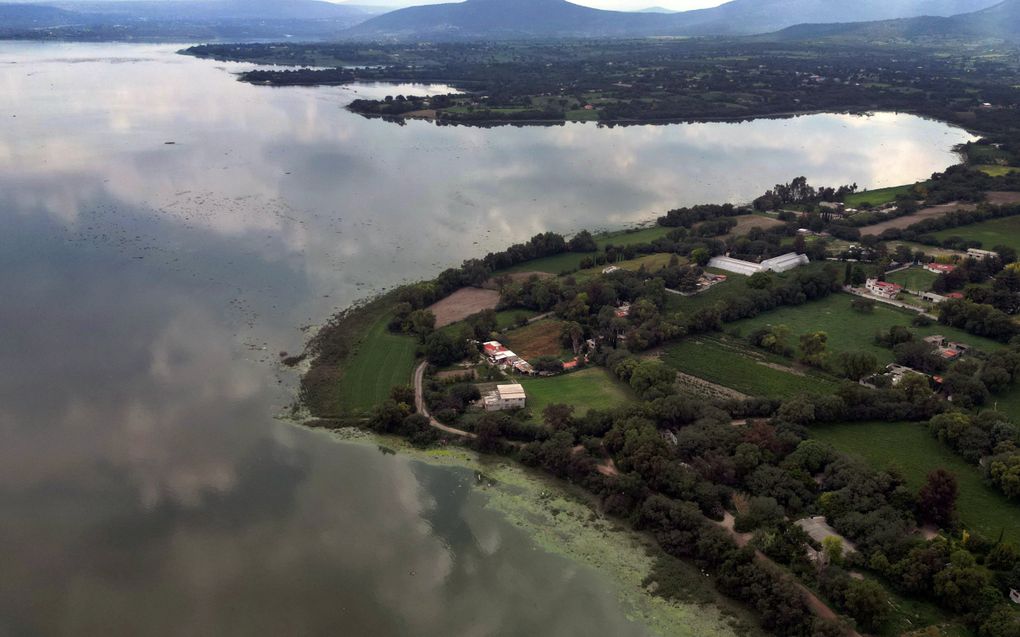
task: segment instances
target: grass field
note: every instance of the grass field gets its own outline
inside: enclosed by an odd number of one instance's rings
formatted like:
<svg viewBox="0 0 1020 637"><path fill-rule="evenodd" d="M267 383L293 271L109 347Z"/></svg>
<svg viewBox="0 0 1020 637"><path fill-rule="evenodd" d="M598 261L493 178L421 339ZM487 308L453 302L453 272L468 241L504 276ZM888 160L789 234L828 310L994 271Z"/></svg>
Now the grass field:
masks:
<svg viewBox="0 0 1020 637"><path fill-rule="evenodd" d="M994 541L1002 530L1007 540L1020 541L1020 506L1012 503L984 483L978 469L969 465L931 435L923 423L856 423L812 427L811 435L845 452L863 457L876 468L898 467L914 490L920 488L929 472L937 468L943 468L955 474L959 485L958 511L963 524Z"/></svg>
<svg viewBox="0 0 1020 637"><path fill-rule="evenodd" d="M846 196L844 200L845 205L850 208L858 208L865 202L869 203L873 206L879 206L895 201L896 197L902 194L908 194L915 184L912 184L860 192Z"/></svg>
<svg viewBox="0 0 1020 637"><path fill-rule="evenodd" d="M340 382L340 403L346 413L364 413L387 398L393 386L410 384L415 362L416 341L413 337L392 334L387 329L388 317L384 317L369 328L353 355L345 362Z"/></svg>
<svg viewBox="0 0 1020 637"><path fill-rule="evenodd" d="M543 272L556 274L577 269L584 258L593 256L594 253L565 253L521 263L513 267L503 271L504 273L525 272ZM600 251L604 250L607 245L623 246L647 243L664 236L672 229L663 227L653 227L620 231L596 235L595 239Z"/></svg>
<svg viewBox="0 0 1020 637"><path fill-rule="evenodd" d="M542 421L542 410L550 404L566 404L575 407L575 415L583 415L591 409L609 409L634 400L634 396L629 387L615 378L603 368L591 367L577 372L546 378L525 378L520 381L526 391L528 409L532 412L534 421Z"/></svg>
<svg viewBox="0 0 1020 637"><path fill-rule="evenodd" d="M943 230L932 234L937 238L943 240L952 237L960 237L966 240L979 241L984 249L990 249L1000 245L1008 246L1020 250L1020 216L1014 216L997 219L980 223Z"/></svg>
<svg viewBox="0 0 1020 637"><path fill-rule="evenodd" d="M1005 176L1005 175L1020 171L1020 168L1016 167L990 164L988 165L981 165L974 167L990 176L995 177Z"/></svg>
<svg viewBox="0 0 1020 637"><path fill-rule="evenodd" d="M860 313L851 308L852 297L847 294L834 294L824 299L793 307L783 307L756 317L728 324L727 329L737 328L745 337L755 330L774 325L784 325L790 328L790 345L796 347L800 335L809 332L821 331L827 333L829 350L834 353L842 351L861 351L873 353L881 364L893 362L893 352L874 343L874 336L878 331L887 331L892 325L904 325L918 336L941 334L952 340L967 343L977 348L992 351L1004 347L997 342L971 335L957 329L937 324L926 327L915 327L910 325L915 313L878 303L870 314Z"/></svg>
<svg viewBox="0 0 1020 637"><path fill-rule="evenodd" d="M727 276L727 281L715 285L706 291L692 296L684 296L673 294L667 295L667 308L673 312L678 310L690 315L701 309L714 306L718 302L746 294L747 288L747 277L714 269L707 269L706 271Z"/></svg>
<svg viewBox="0 0 1020 637"><path fill-rule="evenodd" d="M915 266L908 269L895 272L886 276L887 281L901 285L909 290L924 291L930 290L932 284L938 278L937 274L926 270L922 267Z"/></svg>
<svg viewBox="0 0 1020 637"><path fill-rule="evenodd" d="M504 334L502 342L520 357L526 360L531 360L543 356L558 356L564 353L564 349L561 337L564 323L558 320L546 319L509 331Z"/></svg>
<svg viewBox="0 0 1020 637"><path fill-rule="evenodd" d="M789 361L769 356L765 353L749 347L744 341L724 336L699 336L687 338L665 348L662 358L664 362L677 370L746 394L755 396L786 397L802 393L826 393L836 389L836 380L810 372L796 372Z"/></svg>

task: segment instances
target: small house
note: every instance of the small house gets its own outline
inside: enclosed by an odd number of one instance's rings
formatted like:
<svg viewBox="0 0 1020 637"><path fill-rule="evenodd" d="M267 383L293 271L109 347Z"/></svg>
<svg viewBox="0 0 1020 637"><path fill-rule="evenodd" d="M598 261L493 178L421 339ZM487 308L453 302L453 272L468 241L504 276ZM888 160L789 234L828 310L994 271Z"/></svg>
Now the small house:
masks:
<svg viewBox="0 0 1020 637"><path fill-rule="evenodd" d="M501 411L515 409L523 409L526 405L526 394L522 385L518 384L506 384L502 385L497 385L496 390L488 395L484 398L484 409L487 411Z"/></svg>
<svg viewBox="0 0 1020 637"><path fill-rule="evenodd" d="M938 274L947 274L953 272L957 266L949 264L929 263L924 266L924 270Z"/></svg>
<svg viewBox="0 0 1020 637"><path fill-rule="evenodd" d="M866 281L866 289L872 294L883 298L892 299L904 290L901 285L893 283L880 281L877 279L873 278Z"/></svg>

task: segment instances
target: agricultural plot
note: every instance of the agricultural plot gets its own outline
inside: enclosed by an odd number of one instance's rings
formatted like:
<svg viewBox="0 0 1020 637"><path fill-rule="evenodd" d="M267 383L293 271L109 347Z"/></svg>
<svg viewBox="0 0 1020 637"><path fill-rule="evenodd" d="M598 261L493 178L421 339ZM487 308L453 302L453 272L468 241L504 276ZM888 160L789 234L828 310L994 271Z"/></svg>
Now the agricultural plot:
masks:
<svg viewBox="0 0 1020 637"><path fill-rule="evenodd" d="M920 291L929 291L933 283L939 277L935 273L928 271L921 267L911 267L911 268L886 275L886 281L898 284L909 290Z"/></svg>
<svg viewBox="0 0 1020 637"><path fill-rule="evenodd" d="M999 245L1020 249L1020 216L997 219L966 226L948 229L933 233L933 236L940 240L957 237L970 241L980 242L981 246L986 249L991 249Z"/></svg>
<svg viewBox="0 0 1020 637"><path fill-rule="evenodd" d="M526 360L532 360L544 356L559 356L565 353L562 341L562 331L564 322L556 320L541 320L526 326L509 331L503 337L503 343L520 357Z"/></svg>
<svg viewBox="0 0 1020 637"><path fill-rule="evenodd" d="M820 393L831 392L837 385L837 381L808 370L797 369L789 361L769 356L765 353L750 347L741 340L724 336L718 337L699 336L688 338L665 349L662 360L676 370L737 391L752 396L787 397L802 393Z"/></svg>
<svg viewBox="0 0 1020 637"><path fill-rule="evenodd" d="M878 470L893 467L901 471L912 489L919 489L928 474L938 468L944 468L956 476L959 486L958 509L961 521L967 527L994 541L1002 531L1007 540L1020 541L1020 506L1011 502L983 482L978 468L968 464L930 434L924 423L852 423L812 427L811 435L843 451L863 458Z"/></svg>
<svg viewBox="0 0 1020 637"><path fill-rule="evenodd" d="M386 400L393 386L410 384L415 362L416 340L412 337L390 333L387 328L389 316L378 321L368 330L352 356L345 362L340 383L340 403L345 413L359 414L368 412L372 407Z"/></svg>
<svg viewBox="0 0 1020 637"><path fill-rule="evenodd" d="M546 378L525 378L520 381L526 391L528 409L533 413L533 420L542 421L542 412L549 404L566 404L575 407L575 415L579 416L587 413L590 409L604 410L613 408L636 399L629 387L615 378L603 368L591 367L577 372Z"/></svg>
<svg viewBox="0 0 1020 637"><path fill-rule="evenodd" d="M979 349L990 351L1003 348L1000 343L972 335L957 329L937 324L924 327L915 327L910 323L917 314L878 303L870 313L862 313L851 308L852 296L845 294L833 294L826 298L799 306L782 308L727 325L727 329L736 328L744 337L756 330L782 324L790 329L790 345L796 347L800 334L822 331L828 335L828 347L831 354L846 351L862 351L874 354L881 365L893 362L893 352L876 344L873 337L879 332L888 331L892 325L903 325L919 337L940 334L951 340L969 344Z"/></svg>

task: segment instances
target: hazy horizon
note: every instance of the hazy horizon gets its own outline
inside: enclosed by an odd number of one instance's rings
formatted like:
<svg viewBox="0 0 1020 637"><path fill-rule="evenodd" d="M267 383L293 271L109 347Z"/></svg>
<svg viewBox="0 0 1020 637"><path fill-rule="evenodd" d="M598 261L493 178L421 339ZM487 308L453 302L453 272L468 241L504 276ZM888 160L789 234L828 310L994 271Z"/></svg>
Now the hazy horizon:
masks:
<svg viewBox="0 0 1020 637"><path fill-rule="evenodd" d="M576 4L602 9L628 11L638 11L653 7L659 7L677 11L681 11L712 7L724 4L726 0L568 0ZM409 1L393 0L324 0L338 4L343 4L400 8L430 4L441 4L459 0L413 0ZM28 0L31 2L41 4L72 4L78 2L93 2L105 0ZM123 0L107 0L111 1L125 1ZM154 1L167 1L165 0L150 0ZM207 0L213 2L217 0Z"/></svg>

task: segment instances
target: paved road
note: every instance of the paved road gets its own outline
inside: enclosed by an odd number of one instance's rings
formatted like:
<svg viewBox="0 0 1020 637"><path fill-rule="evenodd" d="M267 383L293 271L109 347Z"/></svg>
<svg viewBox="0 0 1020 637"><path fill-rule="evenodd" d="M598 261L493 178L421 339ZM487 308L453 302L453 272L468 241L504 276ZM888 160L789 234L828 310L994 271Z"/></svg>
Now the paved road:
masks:
<svg viewBox="0 0 1020 637"><path fill-rule="evenodd" d="M414 370L413 381L415 396L415 404L417 412L428 418L431 426L441 431L466 438L472 439L478 437L474 434L469 432L444 425L430 415L424 401L423 386L424 375L428 364L427 362L423 362Z"/></svg>

